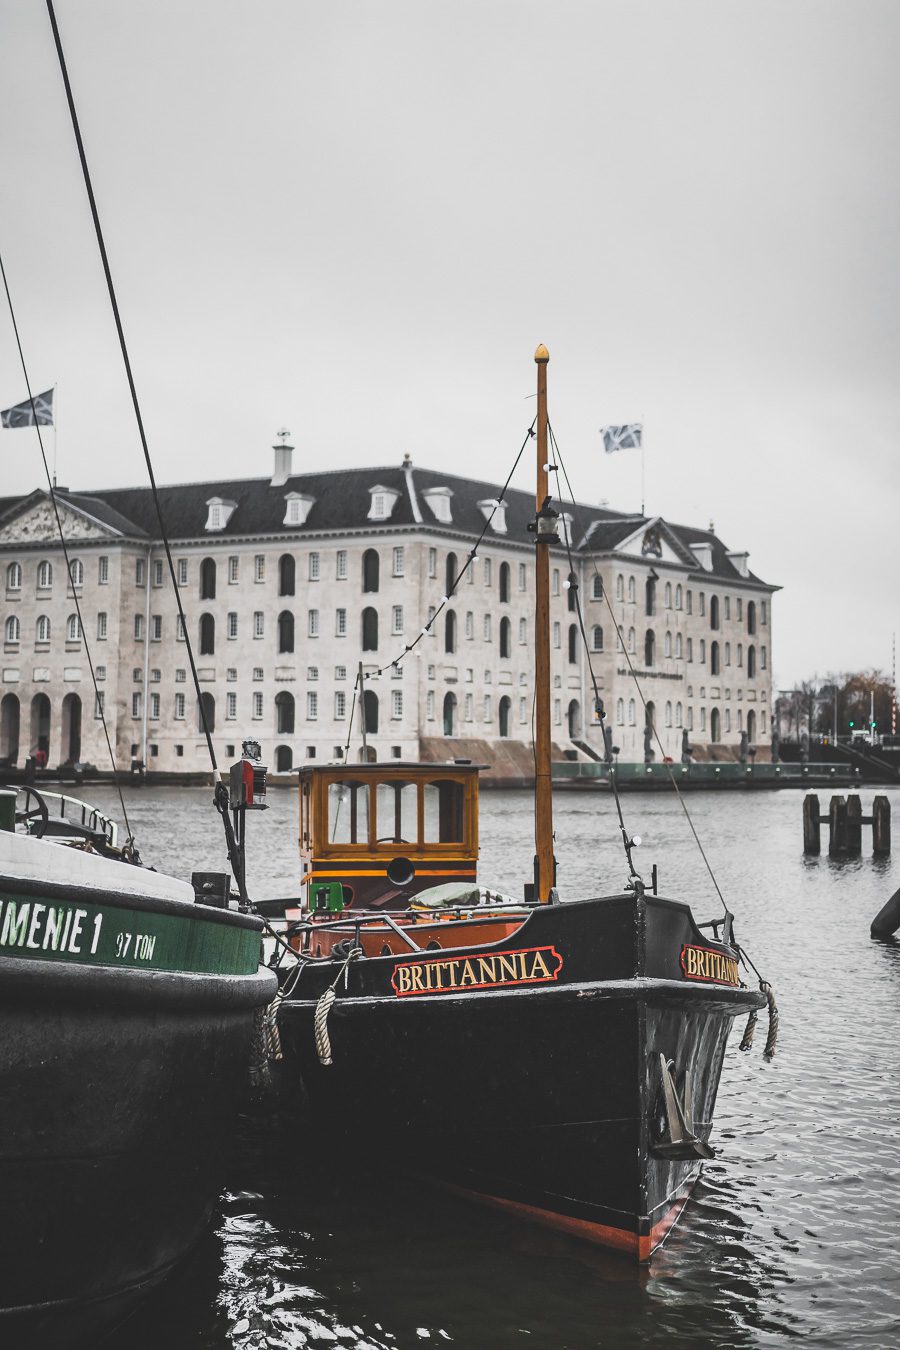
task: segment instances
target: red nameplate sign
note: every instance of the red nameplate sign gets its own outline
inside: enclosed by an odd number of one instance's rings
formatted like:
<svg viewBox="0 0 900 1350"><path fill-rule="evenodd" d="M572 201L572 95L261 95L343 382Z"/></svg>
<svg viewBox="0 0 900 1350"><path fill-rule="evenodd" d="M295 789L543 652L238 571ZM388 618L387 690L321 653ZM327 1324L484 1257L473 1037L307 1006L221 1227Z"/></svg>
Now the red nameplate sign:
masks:
<svg viewBox="0 0 900 1350"><path fill-rule="evenodd" d="M419 961L404 962L395 967L391 982L397 997L476 990L551 982L556 981L563 964L563 959L553 946L546 946L520 950L499 952L484 956L440 956Z"/></svg>
<svg viewBox="0 0 900 1350"><path fill-rule="evenodd" d="M738 963L736 959L715 950L691 945L682 946L680 961L684 975L687 979L721 983L738 987L741 983Z"/></svg>

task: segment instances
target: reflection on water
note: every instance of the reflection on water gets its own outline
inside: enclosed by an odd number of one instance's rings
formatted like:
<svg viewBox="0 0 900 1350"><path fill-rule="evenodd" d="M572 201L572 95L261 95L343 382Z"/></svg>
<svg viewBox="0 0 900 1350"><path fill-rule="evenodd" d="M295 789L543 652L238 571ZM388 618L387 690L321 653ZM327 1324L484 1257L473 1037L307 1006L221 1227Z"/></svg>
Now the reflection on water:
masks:
<svg viewBox="0 0 900 1350"><path fill-rule="evenodd" d="M900 1183L896 1130L900 1111L900 945L871 942L869 922L899 882L893 861L803 859L800 793L694 795L688 801L724 893L737 915L737 933L778 993L782 1022L778 1053L771 1065L763 1061L764 1020L752 1055L740 1055L734 1034L727 1055L712 1141L722 1150L648 1272L610 1255L429 1190L374 1165L365 1185L347 1161L297 1153L286 1122L245 1118L215 1228L180 1275L108 1344L116 1350L330 1346L377 1350L456 1343L470 1350L516 1347L770 1347L800 1339L817 1348L900 1346L900 1278L897 1273L896 1228ZM130 792L128 808L146 859L168 871L225 870L224 845L207 789L145 789ZM606 796L580 791L557 799L557 848L563 896L618 889L626 873ZM625 799L626 821L643 836L644 873L657 861L662 893L691 901L698 918L715 917L718 902L675 799L656 794ZM517 895L531 871L532 803L527 794L485 793L482 799L482 876ZM296 794L275 791L269 811L250 820L249 881L256 895L297 894ZM360 1139L365 1140L365 1102L360 1103Z"/></svg>

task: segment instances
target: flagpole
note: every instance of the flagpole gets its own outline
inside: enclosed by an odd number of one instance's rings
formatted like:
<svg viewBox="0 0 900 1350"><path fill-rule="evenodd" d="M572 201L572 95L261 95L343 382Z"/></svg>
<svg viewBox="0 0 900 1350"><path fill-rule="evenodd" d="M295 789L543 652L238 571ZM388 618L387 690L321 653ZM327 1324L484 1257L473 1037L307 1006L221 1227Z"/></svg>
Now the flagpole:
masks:
<svg viewBox="0 0 900 1350"><path fill-rule="evenodd" d="M57 486L57 437L58 415L58 385L54 384L53 409L53 427L54 431L53 446L53 484L54 490Z"/></svg>
<svg viewBox="0 0 900 1350"><path fill-rule="evenodd" d="M645 424L643 411L641 417L641 515L645 516L645 429Z"/></svg>

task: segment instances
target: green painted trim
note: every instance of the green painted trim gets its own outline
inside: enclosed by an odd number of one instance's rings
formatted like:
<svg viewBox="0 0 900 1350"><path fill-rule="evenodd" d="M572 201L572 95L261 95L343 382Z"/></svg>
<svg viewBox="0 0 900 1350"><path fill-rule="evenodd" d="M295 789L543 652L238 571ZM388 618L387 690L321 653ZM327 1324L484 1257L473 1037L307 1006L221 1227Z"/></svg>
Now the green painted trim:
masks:
<svg viewBox="0 0 900 1350"><path fill-rule="evenodd" d="M34 959L96 966L125 967L206 974L255 974L262 953L258 930L211 920L191 910L183 915L138 908L81 902L52 900L0 891L0 960L5 957Z"/></svg>

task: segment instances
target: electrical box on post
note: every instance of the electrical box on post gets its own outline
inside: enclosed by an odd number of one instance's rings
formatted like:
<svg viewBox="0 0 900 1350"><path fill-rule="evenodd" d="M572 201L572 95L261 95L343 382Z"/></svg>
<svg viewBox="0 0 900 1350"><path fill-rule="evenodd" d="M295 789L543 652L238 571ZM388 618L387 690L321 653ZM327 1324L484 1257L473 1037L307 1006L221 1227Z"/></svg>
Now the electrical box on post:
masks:
<svg viewBox="0 0 900 1350"><path fill-rule="evenodd" d="M229 805L232 810L266 809L266 767L258 763L259 753L258 743L245 741L242 747L244 753L242 759L230 767L230 779Z"/></svg>

